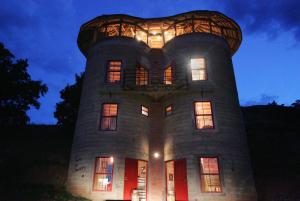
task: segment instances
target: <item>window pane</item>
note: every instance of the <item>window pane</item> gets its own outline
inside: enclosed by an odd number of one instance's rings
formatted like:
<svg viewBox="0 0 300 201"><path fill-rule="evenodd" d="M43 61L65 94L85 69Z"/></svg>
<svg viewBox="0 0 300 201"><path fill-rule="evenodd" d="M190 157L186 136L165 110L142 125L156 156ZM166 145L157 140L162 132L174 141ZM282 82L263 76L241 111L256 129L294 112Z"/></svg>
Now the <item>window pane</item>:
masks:
<svg viewBox="0 0 300 201"><path fill-rule="evenodd" d="M111 174L113 170L112 171L113 167L113 162L112 158L104 157L106 158L102 157L104 158L97 158L96 161L96 168L95 172L98 173L109 173Z"/></svg>
<svg viewBox="0 0 300 201"><path fill-rule="evenodd" d="M165 110L166 117L167 116L168 116L172 114L172 106L167 106Z"/></svg>
<svg viewBox="0 0 300 201"><path fill-rule="evenodd" d="M201 187L204 192L221 192L221 187L219 171L218 164L218 160L216 157L212 158L213 157L208 157L206 158L200 158L201 174Z"/></svg>
<svg viewBox="0 0 300 201"><path fill-rule="evenodd" d="M116 130L117 126L117 118L118 108L118 104L103 104L102 110L101 123L101 129L104 130Z"/></svg>
<svg viewBox="0 0 300 201"><path fill-rule="evenodd" d="M172 84L172 67L168 67L168 69L167 67L164 73L164 83L167 84Z"/></svg>
<svg viewBox="0 0 300 201"><path fill-rule="evenodd" d="M148 83L148 70L142 67L140 67L136 69L136 85L147 85Z"/></svg>
<svg viewBox="0 0 300 201"><path fill-rule="evenodd" d="M147 107L143 106L142 107L142 114L146 116L150 115L149 114L149 109Z"/></svg>
<svg viewBox="0 0 300 201"><path fill-rule="evenodd" d="M202 175L202 187L203 191L208 192L221 192L221 187L219 175Z"/></svg>
<svg viewBox="0 0 300 201"><path fill-rule="evenodd" d="M204 58L200 58L196 59L191 59L191 69L194 70L204 69L205 68L204 63Z"/></svg>
<svg viewBox="0 0 300 201"><path fill-rule="evenodd" d="M116 130L116 117L102 117L101 128L103 130Z"/></svg>
<svg viewBox="0 0 300 201"><path fill-rule="evenodd" d="M109 64L107 71L107 81L108 83L112 83L119 82L121 77L121 61L110 61Z"/></svg>
<svg viewBox="0 0 300 201"><path fill-rule="evenodd" d="M109 191L113 190L112 189L112 174L96 174L94 180L94 190Z"/></svg>
<svg viewBox="0 0 300 201"><path fill-rule="evenodd" d="M192 78L193 82L195 80L206 80L207 76L206 75L205 62L204 58L198 58L196 59L191 59L191 68Z"/></svg>
<svg viewBox="0 0 300 201"><path fill-rule="evenodd" d="M212 116L196 116L196 125L197 129L204 129L213 128L213 125Z"/></svg>
<svg viewBox="0 0 300 201"><path fill-rule="evenodd" d="M113 167L113 161L114 163L112 156L111 158L105 157L98 157L100 158L96 158L95 170L93 188L94 190L107 191L111 191L112 189L112 185Z"/></svg>
<svg viewBox="0 0 300 201"><path fill-rule="evenodd" d="M212 114L211 107L211 103L209 102L196 102L195 105L195 109L196 115Z"/></svg>
<svg viewBox="0 0 300 201"><path fill-rule="evenodd" d="M219 173L218 166L218 162L217 158L201 158L201 169L203 174L217 174Z"/></svg>
<svg viewBox="0 0 300 201"><path fill-rule="evenodd" d="M102 116L117 116L117 112L118 106L117 104L103 104L103 107Z"/></svg>

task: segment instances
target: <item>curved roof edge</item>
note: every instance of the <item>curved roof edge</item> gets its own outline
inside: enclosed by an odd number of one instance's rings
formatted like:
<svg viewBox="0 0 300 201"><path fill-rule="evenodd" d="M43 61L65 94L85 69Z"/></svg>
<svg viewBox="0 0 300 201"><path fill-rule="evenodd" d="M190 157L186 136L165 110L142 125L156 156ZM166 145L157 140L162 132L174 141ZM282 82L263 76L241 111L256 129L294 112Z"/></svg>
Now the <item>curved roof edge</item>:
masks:
<svg viewBox="0 0 300 201"><path fill-rule="evenodd" d="M142 18L123 14L101 15L85 23L81 26L77 41L79 48L84 55L86 55L90 45L100 40L111 37L118 36L133 38L145 43L152 48L160 48L171 39L177 36L195 32L200 32L207 33L219 36L226 40L231 50L232 55L236 52L240 45L242 40L242 33L238 24L232 19L217 11L197 10L171 16L155 18Z"/></svg>

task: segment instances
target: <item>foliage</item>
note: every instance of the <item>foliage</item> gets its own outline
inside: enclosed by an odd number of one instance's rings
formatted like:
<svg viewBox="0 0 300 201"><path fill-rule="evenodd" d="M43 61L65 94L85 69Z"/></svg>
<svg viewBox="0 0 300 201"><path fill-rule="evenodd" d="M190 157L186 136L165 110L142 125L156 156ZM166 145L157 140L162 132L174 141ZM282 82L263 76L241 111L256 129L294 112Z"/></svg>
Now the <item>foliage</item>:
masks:
<svg viewBox="0 0 300 201"><path fill-rule="evenodd" d="M300 99L296 100L293 104L292 102L292 106L296 108L300 108Z"/></svg>
<svg viewBox="0 0 300 201"><path fill-rule="evenodd" d="M30 108L32 106L39 110L40 104L38 100L42 94L43 97L48 90L46 85L39 81L32 80L30 76L27 71L28 63L26 59L20 59L16 60L13 54L0 43L0 125L4 126L17 125L23 125L27 124L30 120L26 113Z"/></svg>
<svg viewBox="0 0 300 201"><path fill-rule="evenodd" d="M57 188L51 185L39 184L25 183L23 184L19 184L12 186L11 186L6 190L8 191L1 192L1 197L3 200L18 201L20 200L25 201L89 201L91 200L81 197L74 196L68 192L63 187Z"/></svg>
<svg viewBox="0 0 300 201"><path fill-rule="evenodd" d="M79 108L81 93L82 86L84 77L84 73L79 74L81 75L75 75L75 83L72 85L67 85L64 89L60 91L60 96L62 100L62 101L56 104L56 110L54 113L55 118L58 120L56 124L67 130L68 132L73 133L74 130Z"/></svg>

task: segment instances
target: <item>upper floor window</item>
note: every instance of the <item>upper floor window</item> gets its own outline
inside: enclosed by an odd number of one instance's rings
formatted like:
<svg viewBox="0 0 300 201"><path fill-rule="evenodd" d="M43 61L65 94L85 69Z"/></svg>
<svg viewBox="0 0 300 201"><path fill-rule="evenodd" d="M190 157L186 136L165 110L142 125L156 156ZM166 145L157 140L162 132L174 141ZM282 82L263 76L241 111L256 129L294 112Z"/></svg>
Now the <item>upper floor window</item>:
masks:
<svg viewBox="0 0 300 201"><path fill-rule="evenodd" d="M95 163L94 179L93 186L93 190L96 191L112 191L112 187L113 171L113 164L114 162L112 157L97 157Z"/></svg>
<svg viewBox="0 0 300 201"><path fill-rule="evenodd" d="M194 103L195 110L195 114L196 128L199 129L209 129L214 128L214 124L213 120L212 111L211 102L207 101L200 101Z"/></svg>
<svg viewBox="0 0 300 201"><path fill-rule="evenodd" d="M136 85L140 86L144 85L148 85L148 77L149 75L148 70L143 67L139 66L136 70Z"/></svg>
<svg viewBox="0 0 300 201"><path fill-rule="evenodd" d="M102 105L101 122L101 130L116 130L117 128L117 122L118 108L118 104L107 103Z"/></svg>
<svg viewBox="0 0 300 201"><path fill-rule="evenodd" d="M172 84L172 67L170 66L166 68L164 72L164 84L168 85L171 84Z"/></svg>
<svg viewBox="0 0 300 201"><path fill-rule="evenodd" d="M141 109L142 115L149 116L149 108L144 106L141 106Z"/></svg>
<svg viewBox="0 0 300 201"><path fill-rule="evenodd" d="M217 157L202 157L204 158L200 158L200 165L201 173L200 171L201 188L202 192L222 192L220 175L218 159Z"/></svg>
<svg viewBox="0 0 300 201"><path fill-rule="evenodd" d="M170 116L173 112L173 110L172 105L168 105L170 106L165 107L165 114L166 116Z"/></svg>
<svg viewBox="0 0 300 201"><path fill-rule="evenodd" d="M192 79L193 81L202 80L206 80L207 78L206 67L205 63L205 59L203 58L198 58L194 59L191 59L191 69Z"/></svg>
<svg viewBox="0 0 300 201"><path fill-rule="evenodd" d="M121 79L121 70L122 62L120 61L110 61L108 62L107 73L107 83L112 83L110 84L119 83Z"/></svg>

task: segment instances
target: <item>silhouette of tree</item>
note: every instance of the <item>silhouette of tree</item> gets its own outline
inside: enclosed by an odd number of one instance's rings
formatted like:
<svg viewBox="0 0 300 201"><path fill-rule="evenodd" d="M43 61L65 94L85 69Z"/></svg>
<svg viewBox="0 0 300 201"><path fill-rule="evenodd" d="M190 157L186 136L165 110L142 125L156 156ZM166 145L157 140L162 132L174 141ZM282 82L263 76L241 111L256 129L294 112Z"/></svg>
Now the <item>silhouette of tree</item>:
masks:
<svg viewBox="0 0 300 201"><path fill-rule="evenodd" d="M75 83L72 85L67 85L64 89L60 91L60 95L61 99L64 99L62 101L56 104L56 110L54 113L54 117L58 120L56 124L60 126L64 129L71 134L74 132L75 125L77 118L79 108L81 93L82 85L83 83L84 73L79 74L81 75L75 75Z"/></svg>
<svg viewBox="0 0 300 201"><path fill-rule="evenodd" d="M292 106L296 108L300 108L300 99L297 99L293 104L292 102Z"/></svg>
<svg viewBox="0 0 300 201"><path fill-rule="evenodd" d="M46 93L48 89L46 85L39 81L32 80L30 76L27 71L28 63L26 59L20 59L16 60L13 54L0 43L0 125L3 126L24 125L28 123L30 119L25 112L30 109L30 105L39 110L40 105L38 99Z"/></svg>

